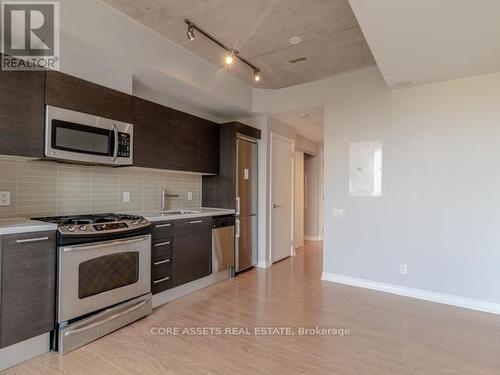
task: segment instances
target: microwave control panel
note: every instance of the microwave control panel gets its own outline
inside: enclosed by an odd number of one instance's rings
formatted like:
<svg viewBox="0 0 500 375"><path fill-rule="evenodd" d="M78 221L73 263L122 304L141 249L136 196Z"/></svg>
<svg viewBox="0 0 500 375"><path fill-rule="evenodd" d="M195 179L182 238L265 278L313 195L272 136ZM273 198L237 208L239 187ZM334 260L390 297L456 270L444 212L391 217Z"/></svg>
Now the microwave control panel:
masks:
<svg viewBox="0 0 500 375"><path fill-rule="evenodd" d="M124 157L128 158L130 157L131 139L131 135L127 133L118 132L118 157Z"/></svg>

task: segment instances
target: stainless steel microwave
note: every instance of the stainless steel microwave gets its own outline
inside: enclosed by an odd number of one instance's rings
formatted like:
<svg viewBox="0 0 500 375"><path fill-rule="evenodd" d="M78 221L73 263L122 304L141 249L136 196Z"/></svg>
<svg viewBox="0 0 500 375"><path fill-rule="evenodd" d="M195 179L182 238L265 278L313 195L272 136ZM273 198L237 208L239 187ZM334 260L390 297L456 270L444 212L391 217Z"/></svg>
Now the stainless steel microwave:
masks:
<svg viewBox="0 0 500 375"><path fill-rule="evenodd" d="M46 106L45 136L45 156L50 159L82 163L118 166L133 165L133 125L105 118L52 106Z"/></svg>

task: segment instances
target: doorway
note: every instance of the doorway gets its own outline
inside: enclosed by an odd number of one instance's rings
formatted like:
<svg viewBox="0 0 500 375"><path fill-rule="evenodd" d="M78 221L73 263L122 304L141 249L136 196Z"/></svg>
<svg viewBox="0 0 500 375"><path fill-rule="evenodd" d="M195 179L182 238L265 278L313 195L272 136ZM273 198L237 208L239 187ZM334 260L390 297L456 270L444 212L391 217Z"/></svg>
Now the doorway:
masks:
<svg viewBox="0 0 500 375"><path fill-rule="evenodd" d="M270 200L271 230L271 236L270 241L271 247L272 263L277 262L292 255L293 251L294 204L294 160L295 144L293 140L271 132L271 171L270 184L271 196Z"/></svg>

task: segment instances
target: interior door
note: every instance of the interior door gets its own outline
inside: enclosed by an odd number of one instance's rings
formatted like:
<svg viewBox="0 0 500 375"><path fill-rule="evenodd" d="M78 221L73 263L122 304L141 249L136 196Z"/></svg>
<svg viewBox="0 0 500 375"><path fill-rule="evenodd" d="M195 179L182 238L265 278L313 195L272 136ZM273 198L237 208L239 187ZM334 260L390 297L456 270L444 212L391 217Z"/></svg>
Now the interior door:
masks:
<svg viewBox="0 0 500 375"><path fill-rule="evenodd" d="M273 263L281 260L291 255L293 232L293 202L294 170L294 145L293 141L286 138L272 135L272 165L271 169L272 217L272 249Z"/></svg>
<svg viewBox="0 0 500 375"><path fill-rule="evenodd" d="M305 198L304 189L304 153L297 151L295 154L295 169L294 212L294 242L295 248L299 248L304 246L304 196Z"/></svg>

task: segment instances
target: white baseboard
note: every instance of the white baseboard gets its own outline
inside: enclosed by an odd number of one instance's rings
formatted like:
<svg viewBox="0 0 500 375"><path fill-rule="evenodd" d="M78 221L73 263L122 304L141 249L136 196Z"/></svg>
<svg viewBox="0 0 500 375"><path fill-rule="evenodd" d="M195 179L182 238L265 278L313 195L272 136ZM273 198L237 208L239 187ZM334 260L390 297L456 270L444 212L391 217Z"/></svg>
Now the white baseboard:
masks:
<svg viewBox="0 0 500 375"><path fill-rule="evenodd" d="M257 268L267 269L267 268L271 267L272 263L270 261L266 260L260 260L256 265Z"/></svg>
<svg viewBox="0 0 500 375"><path fill-rule="evenodd" d="M304 238L305 240L310 241L322 241L322 237L321 236L317 236L305 235Z"/></svg>
<svg viewBox="0 0 500 375"><path fill-rule="evenodd" d="M499 304L462 297L423 290L368 280L330 273L323 272L321 279L325 281L334 282L373 290L409 297L468 309L500 315L500 304Z"/></svg>

